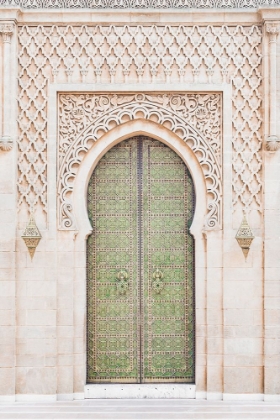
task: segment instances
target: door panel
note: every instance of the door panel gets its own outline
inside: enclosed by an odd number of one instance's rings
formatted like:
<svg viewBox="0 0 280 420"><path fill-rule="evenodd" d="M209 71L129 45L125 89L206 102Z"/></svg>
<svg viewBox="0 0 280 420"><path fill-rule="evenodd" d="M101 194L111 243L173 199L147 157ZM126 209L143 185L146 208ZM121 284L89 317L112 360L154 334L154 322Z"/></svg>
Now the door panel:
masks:
<svg viewBox="0 0 280 420"><path fill-rule="evenodd" d="M137 137L121 143L113 148L101 159L90 180L88 191L88 209L94 232L88 239L87 259L88 275L87 302L88 306L88 345L87 376L88 382L143 382L194 382L194 359L193 266L194 244L188 229L193 219L194 201L193 183L187 168L179 156L162 143L145 137Z"/></svg>
<svg viewBox="0 0 280 420"><path fill-rule="evenodd" d="M142 235L143 241L143 332L142 336L143 364L142 382L187 382L194 381L194 348L192 344L194 336L194 326L192 309L193 305L192 286L190 291L187 284L193 286L193 240L189 233L188 222L192 220L194 202L192 181L185 165L179 156L169 148L160 142L146 139L143 143L143 205L142 209L143 227ZM186 341L189 329L191 333L191 342Z"/></svg>
<svg viewBox="0 0 280 420"><path fill-rule="evenodd" d="M88 210L94 233L88 239L87 263L88 285L87 289L88 309L88 323L87 374L89 382L116 382L137 383L140 379L140 342L138 318L139 307L138 284L138 249L137 226L137 141L126 141L113 148L101 159L90 180L88 190Z"/></svg>

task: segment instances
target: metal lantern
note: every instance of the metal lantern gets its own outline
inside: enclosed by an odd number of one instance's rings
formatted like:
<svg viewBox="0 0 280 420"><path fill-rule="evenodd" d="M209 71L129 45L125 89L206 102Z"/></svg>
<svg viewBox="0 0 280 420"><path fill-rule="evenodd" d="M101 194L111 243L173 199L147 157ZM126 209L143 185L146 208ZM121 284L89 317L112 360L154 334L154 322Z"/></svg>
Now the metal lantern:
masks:
<svg viewBox="0 0 280 420"><path fill-rule="evenodd" d="M28 249L31 258L32 260L34 255L37 247L42 237L38 228L35 222L34 215L32 214L31 213L29 221L23 233L22 237Z"/></svg>
<svg viewBox="0 0 280 420"><path fill-rule="evenodd" d="M252 242L254 238L254 236L248 223L245 214L243 218L243 219L236 235L236 239L238 243L241 248L246 259Z"/></svg>

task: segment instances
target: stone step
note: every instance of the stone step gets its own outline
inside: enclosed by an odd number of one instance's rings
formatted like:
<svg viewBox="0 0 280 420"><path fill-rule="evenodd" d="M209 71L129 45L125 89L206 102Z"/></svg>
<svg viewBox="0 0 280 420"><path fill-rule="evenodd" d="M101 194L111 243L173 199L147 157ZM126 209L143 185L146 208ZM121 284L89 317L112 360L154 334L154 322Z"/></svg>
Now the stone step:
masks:
<svg viewBox="0 0 280 420"><path fill-rule="evenodd" d="M22 419L31 420L39 420L43 419L56 420L66 419L117 420L158 420L221 419L236 419L240 420L247 419L271 419L280 420L280 403L276 402L235 402L183 400L88 400L86 401L77 401L46 403L22 403L0 404L0 420L18 420Z"/></svg>

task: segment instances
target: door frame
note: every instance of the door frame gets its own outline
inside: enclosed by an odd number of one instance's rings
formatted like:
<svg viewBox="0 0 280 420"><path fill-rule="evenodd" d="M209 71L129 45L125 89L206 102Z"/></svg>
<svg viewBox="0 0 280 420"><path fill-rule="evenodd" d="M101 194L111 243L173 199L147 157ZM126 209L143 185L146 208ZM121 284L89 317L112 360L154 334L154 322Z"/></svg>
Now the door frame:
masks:
<svg viewBox="0 0 280 420"><path fill-rule="evenodd" d="M207 207L206 200L206 187L203 173L200 165L195 155L186 143L170 130L153 122L144 119L132 121L112 129L93 145L82 162L75 180L73 201L78 231L75 241L76 246L86 257L86 240L92 229L88 218L87 203L87 190L90 177L98 163L108 150L120 142L131 137L142 135L161 141L177 153L182 159L188 168L193 180L196 198L196 203L194 216L190 231L195 241L195 296L198 288L200 296L205 286L205 277L204 268L206 264L204 248L205 242L202 234ZM84 384L85 398L111 398L114 394L114 398L195 398L196 385L192 384L169 384L97 384ZM196 379L201 373L198 363L201 358L198 350L205 347L205 338L196 333L195 340ZM199 311L195 302L195 316L196 322L195 331L199 325L205 325L205 315L203 311ZM85 370L86 368L86 341L83 352L85 356ZM86 321L84 336L86 337Z"/></svg>
<svg viewBox="0 0 280 420"><path fill-rule="evenodd" d="M154 139L150 137L142 135L137 136L133 136L128 139L128 144L123 145L125 140L119 142L115 145L98 161L97 165L92 173L88 184L87 193L87 207L89 206L89 198L92 205L91 210L87 209L88 218L94 218L94 213L93 208L97 211L97 204L100 197L98 192L94 192L98 183L103 180L104 176L100 177L95 173L98 168L103 160L111 150L116 150L116 155L119 156L118 151L128 148L134 156L133 160L136 159L131 169L129 162L126 162L126 168L129 168L131 179L133 179L133 185L135 185L136 190L133 194L137 194L137 199L133 205L133 209L129 208L126 212L134 211L138 209L136 227L135 235L141 237L143 234L143 245L145 242L146 230L142 228L138 218L142 219L142 223L144 224L145 217L144 206L145 199L143 197L140 205L139 200L142 190L140 187L141 184L145 192L145 186L149 190L148 184L154 179L145 165L153 165L150 156L151 151L147 150L151 147L153 149L154 147L159 148L160 151L169 150L172 155L175 159L173 163L181 166L177 166L180 170L180 182L183 186L186 182L190 189L187 200L185 196L180 197L181 202L184 203L184 210L178 211L181 213L184 211L184 218L191 214L191 224L193 219L196 201L193 180L186 165L180 157L168 146L161 141L157 141L154 144ZM126 271L135 270L134 274L139 273L140 277L135 283L133 283L138 291L137 296L133 298L133 309L134 319L136 309L137 317L137 332L139 329L139 323L143 324L142 332L132 334L137 343L135 349L136 350L139 358L137 363L134 359L133 365L137 370L138 372L134 378L129 376L124 379L115 373L111 380L111 371L108 377L89 380L89 375L87 375L87 385L92 384L107 384L111 382L114 384L119 384L126 386L123 384L135 384L139 385L146 384L154 384L156 389L158 385L171 383L174 386L178 384L193 384L195 379L193 374L191 380L186 378L183 380L180 376L179 380L175 377L163 377L159 374L151 376L151 370L146 377L143 366L148 362L145 362L146 358L149 358L146 347L145 340L146 335L151 333L145 333L149 328L147 322L141 313L140 307L145 312L151 304L145 305L144 293L143 290L147 288L149 289L148 284L150 284L150 280L146 284L145 275L142 279L141 270L145 273L147 269L150 274L155 270L154 263L148 258L149 263L145 263L145 257L139 258L138 252L135 247L133 252L136 252L137 258L135 263L138 267L134 270L131 266L132 262L130 262L128 267L124 268ZM96 295L98 287L97 280L94 275L91 281L89 281L88 276L92 277L93 273L90 275L89 270L95 270L92 268L87 267L87 285L91 290L95 290L94 296L90 292L91 297L90 300L87 292L87 359L89 356L89 351L91 352L94 348L96 343L93 335L89 331L88 316L90 308L94 307L98 299L96 301ZM193 299L185 298L186 300L181 303L184 309L185 314L188 314L185 304L191 305L190 311L194 313L195 309L194 304L195 300L194 287L194 272L192 272L191 277L187 279L190 274L185 278L184 293L186 293L187 287L187 283L191 281L193 292ZM98 246L95 239L91 245L87 244L87 260L90 266L93 264L96 270L97 267L93 261L97 259L98 255L92 256L90 251L97 253L98 251ZM189 344L186 344L187 338L189 337L187 331L185 331L184 347L180 351L187 351L189 355L190 349L194 350L195 346L195 324L194 326L195 317L194 316L192 325L194 335ZM188 226L186 231L184 231L185 239L189 245L189 239L194 246L193 236L190 233ZM90 318L90 323L94 323L93 330L98 330L98 319L94 320L95 316L91 315ZM183 250L185 262L184 265L186 271L186 266L188 257L187 256L186 244L184 241L184 250ZM95 362L87 360L87 372L89 368L93 368ZM195 246L192 248L191 259L194 260L195 252ZM94 227L91 234L88 239L95 237ZM195 353L192 359L192 364L195 368ZM164 265L158 267L164 272L166 267ZM185 205L191 206L191 210L186 210ZM90 196L89 188L90 184L93 190ZM140 178L139 177L139 165L141 161ZM103 191L101 194L104 198L107 194ZM182 377L184 374L183 368L180 369ZM106 216L103 209L101 212L103 217ZM151 298L150 293L148 293L147 301ZM106 165L113 163L110 161L106 161ZM141 358L143 357L143 362L138 363ZM137 248L139 248L139 244L136 240ZM143 252L147 251L144 245ZM156 349L152 349L149 351L153 352ZM139 353L143 350L143 355ZM117 162L120 162L117 156ZM149 168L151 171L153 166ZM147 198L148 202L151 198ZM169 215L169 219L173 217ZM96 223L92 223L93 227ZM172 160L167 162L169 163L173 161ZM91 246L91 251L88 250ZM138 150L140 146L141 151ZM178 195L176 195L177 199L178 201ZM136 246L134 242L133 247ZM149 265L152 264L153 268ZM180 160L178 162L178 156ZM150 210L153 212L156 210ZM120 271L120 268L116 269ZM139 293L139 287L141 291ZM93 338L94 342L91 342ZM190 367L188 364L188 370ZM119 378L115 378L116 375ZM100 348L97 352L101 350ZM133 195L134 199L135 195ZM131 258L131 254L129 254ZM127 348L127 350L131 350Z"/></svg>
<svg viewBox="0 0 280 420"><path fill-rule="evenodd" d="M223 179L222 190L223 194L220 215L223 227L212 230L204 229L204 220L206 204L206 194L205 179L202 175L202 170L193 151L170 130L146 120L136 120L116 127L104 134L100 140L94 143L75 172L75 181L72 185L73 197L73 209L77 223L73 230L60 230L57 202L57 161L59 154L57 147L58 129L58 93L105 92L155 92L155 86L151 84L125 85L107 85L66 84L53 83L48 86L48 113L50 122L47 133L49 150L48 159L49 177L48 200L49 205L48 236L56 250L59 267L57 280L66 278L73 285L70 297L73 313L67 312L67 324L72 331L69 340L69 354L67 366L57 366L57 376L65 378L58 390L58 399L83 399L87 395L86 375L86 240L91 231L86 209L86 197L87 185L90 175L100 158L115 144L132 135L144 134L154 138L159 138L180 155L189 168L194 182L197 200L197 204L191 231L195 239L195 278L196 348L195 398L222 399L223 393L223 267L223 252L227 252L224 240L232 234L232 215L230 211L232 199L232 172L231 168L232 148L232 110L231 106L232 90L231 84L223 83L202 84L198 83L172 85L172 92L195 93L215 92L222 93L222 173ZM161 84L156 86L156 92L170 92L170 86ZM64 346L65 339L57 337L58 346ZM60 329L60 317L58 313L57 328ZM64 316L63 308L60 316Z"/></svg>

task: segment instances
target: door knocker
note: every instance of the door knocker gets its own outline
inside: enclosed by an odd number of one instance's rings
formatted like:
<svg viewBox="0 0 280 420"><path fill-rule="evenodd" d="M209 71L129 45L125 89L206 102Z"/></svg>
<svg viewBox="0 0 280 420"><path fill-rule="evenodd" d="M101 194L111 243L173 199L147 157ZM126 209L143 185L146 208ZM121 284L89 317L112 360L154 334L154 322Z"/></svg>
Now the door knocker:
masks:
<svg viewBox="0 0 280 420"><path fill-rule="evenodd" d="M127 271L124 270L120 270L117 275L116 278L117 283L116 284L117 291L119 295L124 295L127 293L128 287L128 275Z"/></svg>
<svg viewBox="0 0 280 420"><path fill-rule="evenodd" d="M154 291L158 294L161 292L164 286L163 277L163 273L158 269L156 269L153 274L152 287L153 291Z"/></svg>

